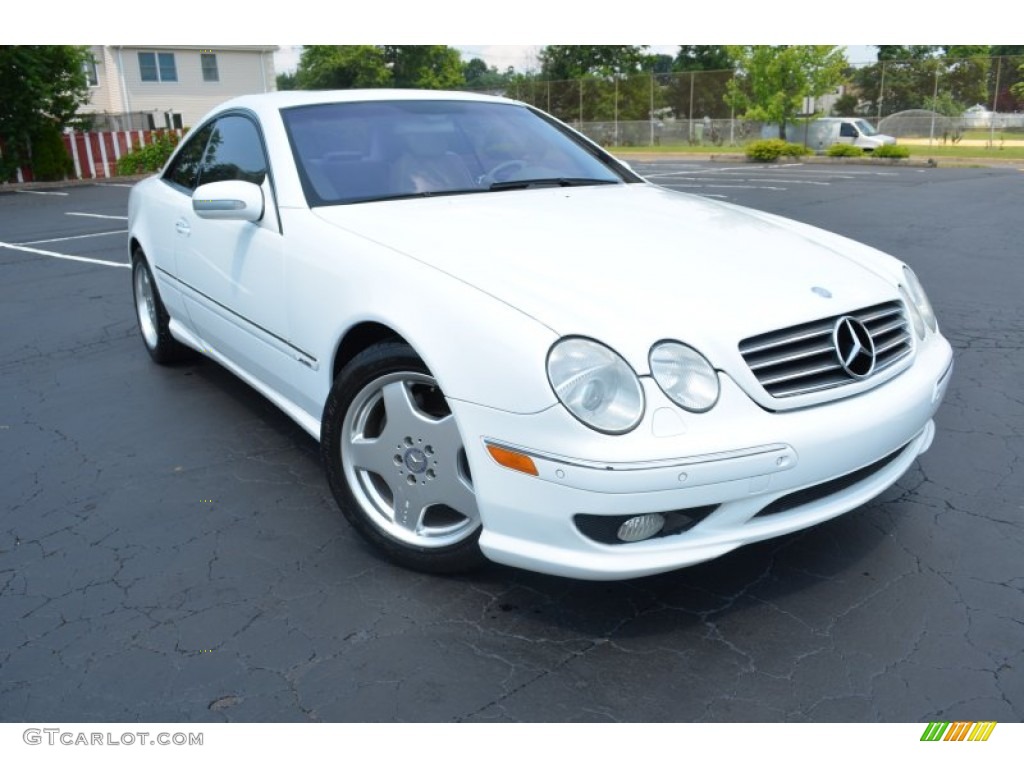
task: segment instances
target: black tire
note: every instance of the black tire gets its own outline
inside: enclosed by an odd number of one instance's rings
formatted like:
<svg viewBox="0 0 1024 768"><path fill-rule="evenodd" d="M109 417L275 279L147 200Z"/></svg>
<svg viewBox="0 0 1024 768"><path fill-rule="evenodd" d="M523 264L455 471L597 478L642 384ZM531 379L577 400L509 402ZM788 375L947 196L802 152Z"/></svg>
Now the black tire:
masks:
<svg viewBox="0 0 1024 768"><path fill-rule="evenodd" d="M132 264L132 288L136 317L143 342L151 358L159 364L169 364L189 358L194 354L192 350L172 337L169 327L169 316L159 294L155 280L144 255L141 250L136 249L133 253Z"/></svg>
<svg viewBox="0 0 1024 768"><path fill-rule="evenodd" d="M330 488L343 514L360 534L391 561L414 570L433 573L456 573L480 567L485 561L478 544L481 527L464 447L446 400L426 366L407 344L396 340L378 343L353 358L338 375L328 399L322 421L321 452Z"/></svg>

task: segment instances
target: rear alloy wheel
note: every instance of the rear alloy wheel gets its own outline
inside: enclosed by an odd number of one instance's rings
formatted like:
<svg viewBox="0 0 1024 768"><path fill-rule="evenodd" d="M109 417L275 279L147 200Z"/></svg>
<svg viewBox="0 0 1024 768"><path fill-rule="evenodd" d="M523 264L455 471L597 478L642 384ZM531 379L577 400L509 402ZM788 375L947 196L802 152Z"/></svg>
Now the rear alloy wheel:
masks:
<svg viewBox="0 0 1024 768"><path fill-rule="evenodd" d="M395 562L409 568L431 572L457 572L480 565L484 561L478 545L481 525L465 449L449 405L431 373L408 345L395 341L380 343L356 356L340 373L329 397L322 426L321 447L331 488L345 516L362 535Z"/></svg>
<svg viewBox="0 0 1024 768"><path fill-rule="evenodd" d="M169 316L161 300L151 271L141 250L133 253L132 268L133 295L139 328L147 350L154 361L163 365L183 359L189 355L190 350L171 336L169 328Z"/></svg>

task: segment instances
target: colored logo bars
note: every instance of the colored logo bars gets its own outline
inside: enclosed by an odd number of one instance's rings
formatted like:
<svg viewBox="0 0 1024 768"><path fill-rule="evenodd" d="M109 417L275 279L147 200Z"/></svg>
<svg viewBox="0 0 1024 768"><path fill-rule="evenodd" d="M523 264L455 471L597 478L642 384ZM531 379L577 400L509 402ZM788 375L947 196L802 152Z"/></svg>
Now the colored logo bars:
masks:
<svg viewBox="0 0 1024 768"><path fill-rule="evenodd" d="M997 723L995 721L967 722L958 721L958 722L930 722L921 737L920 741L987 741Z"/></svg>

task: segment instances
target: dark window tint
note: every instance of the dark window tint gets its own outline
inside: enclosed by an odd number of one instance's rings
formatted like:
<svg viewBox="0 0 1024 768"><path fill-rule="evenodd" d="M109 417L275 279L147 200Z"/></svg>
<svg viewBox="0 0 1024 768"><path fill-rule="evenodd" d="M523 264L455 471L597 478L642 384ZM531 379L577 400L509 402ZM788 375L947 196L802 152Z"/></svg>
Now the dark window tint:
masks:
<svg viewBox="0 0 1024 768"><path fill-rule="evenodd" d="M840 136L844 137L852 137L856 138L858 135L857 131L853 125L845 123L841 124Z"/></svg>
<svg viewBox="0 0 1024 768"><path fill-rule="evenodd" d="M211 124L196 133L188 137L182 149L175 158L165 175L165 179L191 190L197 186L200 166L204 151L213 129Z"/></svg>
<svg viewBox="0 0 1024 768"><path fill-rule="evenodd" d="M209 142L203 163L200 182L204 184L217 181L241 180L262 184L267 172L267 164L259 134L253 122L245 117L237 116L227 116L217 121L215 130Z"/></svg>

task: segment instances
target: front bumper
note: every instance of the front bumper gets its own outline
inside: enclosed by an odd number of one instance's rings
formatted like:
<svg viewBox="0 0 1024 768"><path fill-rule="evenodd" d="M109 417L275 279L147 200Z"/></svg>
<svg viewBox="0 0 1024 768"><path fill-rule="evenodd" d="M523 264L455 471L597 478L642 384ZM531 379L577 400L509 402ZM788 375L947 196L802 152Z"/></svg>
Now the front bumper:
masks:
<svg viewBox="0 0 1024 768"><path fill-rule="evenodd" d="M756 405L728 376L721 374L722 394L718 405L707 414L689 414L674 407L648 377L643 379L648 403L643 423L627 436L604 436L585 428L558 406L530 415L512 414L465 402L451 401L465 443L483 525L480 545L486 556L497 562L556 575L597 580L630 578L658 573L712 559L743 545L800 530L861 506L891 486L930 445L935 431L932 417L945 392L952 366L952 350L940 335L918 348L914 363L900 375L870 391L816 407L786 412L767 412ZM576 516L622 516L710 507L714 510L683 532L632 543L605 544L580 531ZM538 472L536 477L502 467L487 454L487 441L532 455Z"/></svg>

